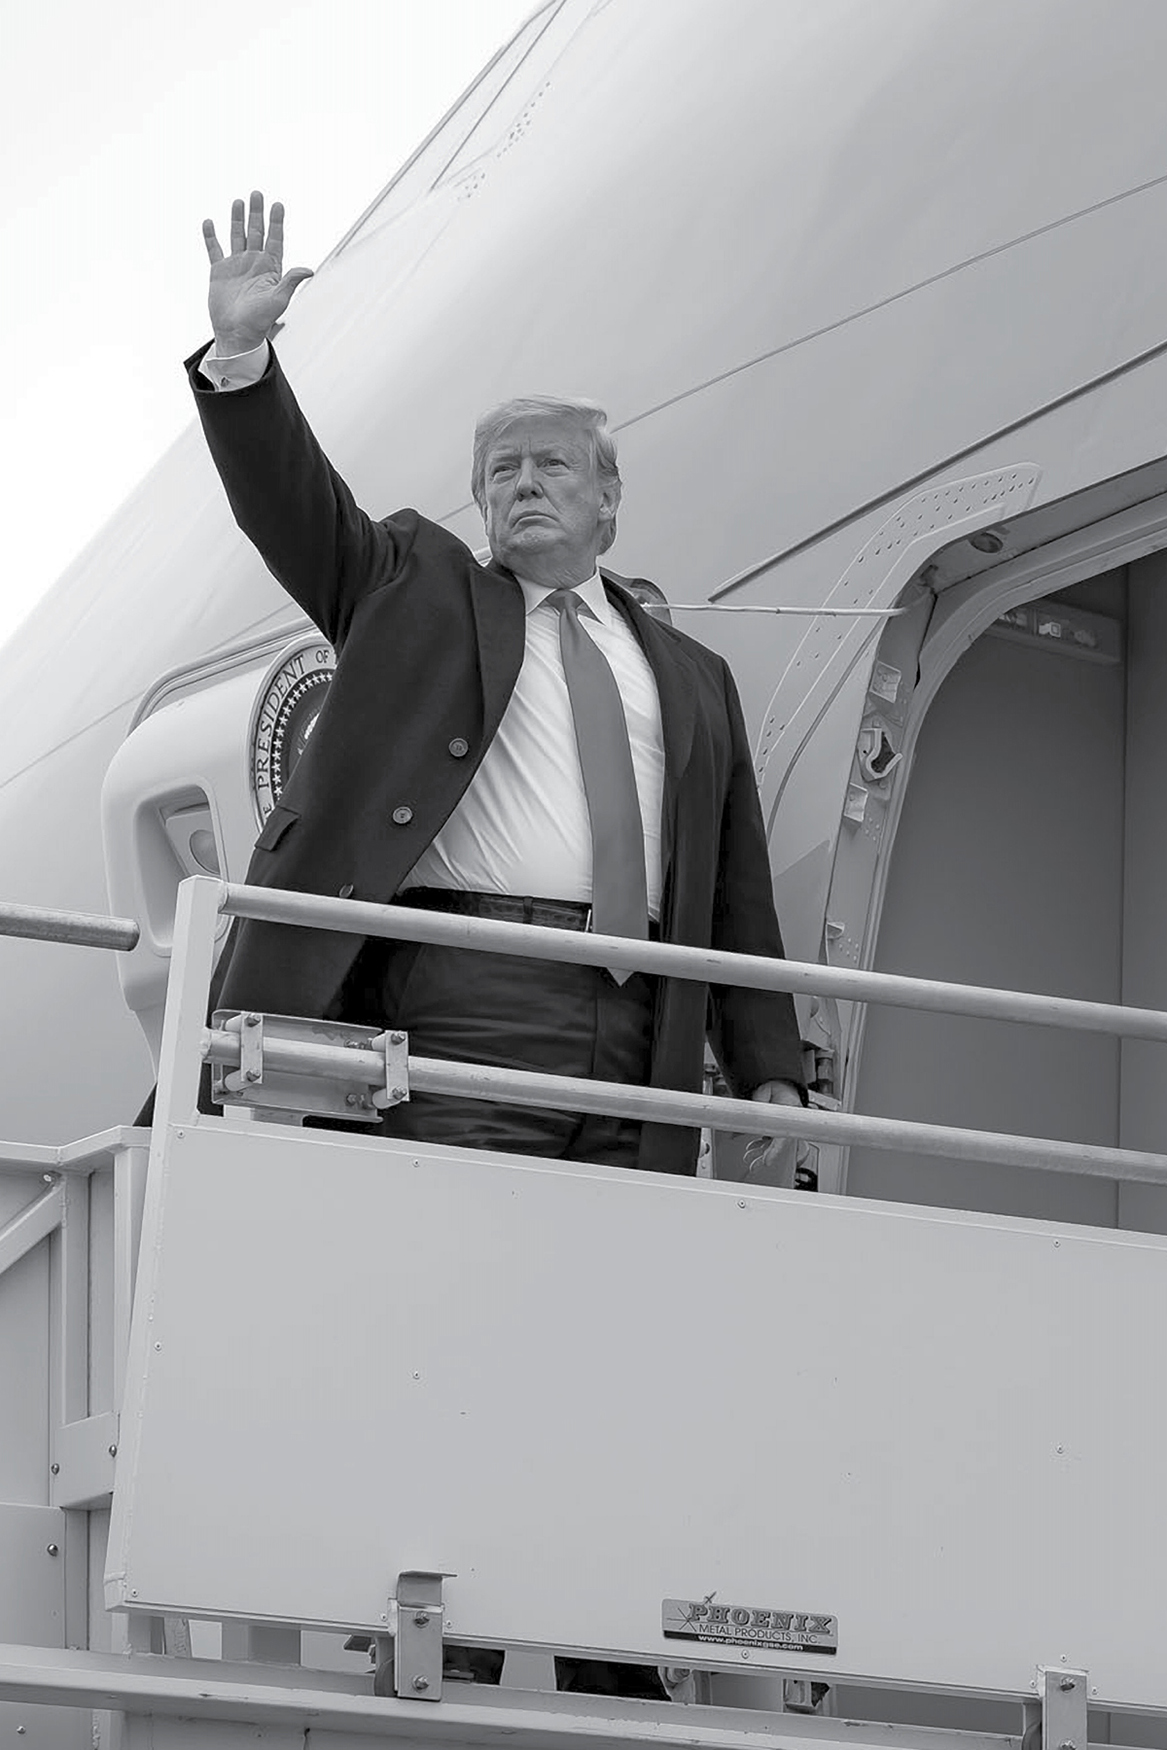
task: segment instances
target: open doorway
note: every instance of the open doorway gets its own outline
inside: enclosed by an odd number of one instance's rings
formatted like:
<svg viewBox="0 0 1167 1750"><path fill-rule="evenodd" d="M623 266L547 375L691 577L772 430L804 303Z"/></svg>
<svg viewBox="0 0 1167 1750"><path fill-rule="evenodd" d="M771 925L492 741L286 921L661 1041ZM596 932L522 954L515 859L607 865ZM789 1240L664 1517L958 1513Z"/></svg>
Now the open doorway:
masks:
<svg viewBox="0 0 1167 1750"><path fill-rule="evenodd" d="M920 727L887 872L873 964L875 970L1150 1007L1167 1007L1167 843L1161 766L1167 739L1167 560L1158 554L1061 590L1012 626L999 622L974 641L946 675ZM1167 1147L1167 1051L1151 1043L873 1006L868 1013L854 1083L854 1110L937 1123L1160 1151ZM951 1161L857 1148L850 1151L845 1188L855 1195L1167 1232L1167 1190L1068 1174ZM1070 636L1049 633L1057 620Z"/></svg>

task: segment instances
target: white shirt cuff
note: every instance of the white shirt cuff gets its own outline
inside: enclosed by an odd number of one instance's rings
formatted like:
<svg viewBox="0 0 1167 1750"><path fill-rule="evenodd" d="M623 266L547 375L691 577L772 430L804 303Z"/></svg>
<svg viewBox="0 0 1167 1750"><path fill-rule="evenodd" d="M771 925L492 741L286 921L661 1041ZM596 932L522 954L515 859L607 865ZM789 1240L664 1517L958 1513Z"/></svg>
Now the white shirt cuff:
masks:
<svg viewBox="0 0 1167 1750"><path fill-rule="evenodd" d="M263 376L268 364L270 349L268 341L264 340L259 346L247 352L222 358L217 357L213 348L200 360L199 371L218 391L228 392L240 389L256 382Z"/></svg>

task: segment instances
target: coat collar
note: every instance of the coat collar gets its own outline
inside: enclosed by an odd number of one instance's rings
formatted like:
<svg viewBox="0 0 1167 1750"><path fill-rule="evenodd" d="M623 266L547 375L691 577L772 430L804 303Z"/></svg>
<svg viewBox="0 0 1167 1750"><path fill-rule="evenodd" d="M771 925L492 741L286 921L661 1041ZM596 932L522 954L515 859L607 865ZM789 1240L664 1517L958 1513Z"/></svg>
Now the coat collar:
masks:
<svg viewBox="0 0 1167 1750"><path fill-rule="evenodd" d="M630 626L645 655L658 687L665 758L662 855L666 869L671 856L677 792L690 755L697 714L697 687L693 662L681 641L640 607L624 579L600 568L608 599ZM508 703L523 660L525 645L525 603L520 585L506 568L475 564L469 582L476 627L483 702L483 733L487 742L493 738Z"/></svg>
<svg viewBox="0 0 1167 1750"><path fill-rule="evenodd" d="M608 596L630 625L644 652L658 686L666 761L666 779L674 788L688 764L697 712L697 690L693 663L682 642L639 605L622 577L601 570Z"/></svg>
<svg viewBox="0 0 1167 1750"><path fill-rule="evenodd" d="M509 571L492 563L482 567L474 561L470 579L470 593L475 620L483 704L483 731L486 744L493 739L510 698L523 661L525 645L525 605L521 587Z"/></svg>
<svg viewBox="0 0 1167 1750"><path fill-rule="evenodd" d="M662 812L662 863L666 871L671 859L678 787L689 760L697 714L697 687L693 662L683 644L668 626L659 623L639 605L623 579L600 568L609 599L624 616L638 640L656 680L660 704L665 757L665 779Z"/></svg>

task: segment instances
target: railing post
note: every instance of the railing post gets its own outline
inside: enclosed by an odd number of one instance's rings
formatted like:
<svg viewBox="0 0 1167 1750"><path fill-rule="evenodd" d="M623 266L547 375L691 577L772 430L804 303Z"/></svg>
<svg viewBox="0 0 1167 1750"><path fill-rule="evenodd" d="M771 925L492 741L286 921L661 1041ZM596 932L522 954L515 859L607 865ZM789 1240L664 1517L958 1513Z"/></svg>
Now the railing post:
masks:
<svg viewBox="0 0 1167 1750"><path fill-rule="evenodd" d="M114 1404L119 1410L124 1398L127 1353L145 1192L148 1150L131 1145L118 1150L114 1157L113 1314L114 1346L113 1368Z"/></svg>
<svg viewBox="0 0 1167 1750"><path fill-rule="evenodd" d="M166 1189L166 1156L174 1128L197 1124L199 1083L203 1060L201 1048L224 884L210 877L191 877L179 886L148 1166L140 1217L135 1177L126 1176L131 1200L119 1214L119 1277L123 1296L133 1280L133 1301L123 1378L127 1382L145 1381L152 1347L151 1278L146 1259L141 1272L135 1270L133 1257L139 1232L159 1232ZM138 1464L141 1438L140 1421L122 1416L118 1446L118 1478L135 1476ZM106 1562L115 1573L124 1556L115 1542L119 1483L115 1484L114 1512ZM141 1625L135 1617L127 1627L130 1650L152 1651L152 1628L143 1645ZM138 1292L144 1275L147 1280L147 1294ZM117 1646L121 1632L115 1628L113 1645Z"/></svg>
<svg viewBox="0 0 1167 1750"><path fill-rule="evenodd" d="M179 886L174 932L173 949L161 1046L154 1118L155 1137L162 1136L169 1125L197 1121L199 1083L202 1066L201 1043L214 960L215 934L221 912L224 884L210 877L190 877Z"/></svg>

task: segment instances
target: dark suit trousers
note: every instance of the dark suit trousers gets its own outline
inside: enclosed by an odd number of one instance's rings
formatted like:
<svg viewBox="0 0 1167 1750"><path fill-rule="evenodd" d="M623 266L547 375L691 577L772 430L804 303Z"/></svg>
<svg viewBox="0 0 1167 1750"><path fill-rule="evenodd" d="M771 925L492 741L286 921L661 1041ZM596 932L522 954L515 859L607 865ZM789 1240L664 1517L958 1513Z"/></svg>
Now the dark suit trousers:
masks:
<svg viewBox="0 0 1167 1750"><path fill-rule="evenodd" d="M654 988L651 979L635 973L620 987L601 969L421 944L366 942L335 1006L339 1019L406 1029L410 1055L643 1085L649 1073ZM399 1138L628 1167L636 1166L640 1124L632 1120L420 1093L383 1115L381 1133Z"/></svg>

